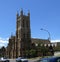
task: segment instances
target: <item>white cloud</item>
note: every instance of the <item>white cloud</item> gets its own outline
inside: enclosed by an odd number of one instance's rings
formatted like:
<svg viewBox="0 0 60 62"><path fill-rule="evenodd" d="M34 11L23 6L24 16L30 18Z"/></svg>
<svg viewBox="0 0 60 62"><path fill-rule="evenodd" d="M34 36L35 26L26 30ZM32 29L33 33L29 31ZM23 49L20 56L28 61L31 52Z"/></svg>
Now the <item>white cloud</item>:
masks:
<svg viewBox="0 0 60 62"><path fill-rule="evenodd" d="M1 38L0 36L0 49L3 45L4 46L6 47L8 43L8 38Z"/></svg>
<svg viewBox="0 0 60 62"><path fill-rule="evenodd" d="M51 40L51 42L60 42L60 40Z"/></svg>

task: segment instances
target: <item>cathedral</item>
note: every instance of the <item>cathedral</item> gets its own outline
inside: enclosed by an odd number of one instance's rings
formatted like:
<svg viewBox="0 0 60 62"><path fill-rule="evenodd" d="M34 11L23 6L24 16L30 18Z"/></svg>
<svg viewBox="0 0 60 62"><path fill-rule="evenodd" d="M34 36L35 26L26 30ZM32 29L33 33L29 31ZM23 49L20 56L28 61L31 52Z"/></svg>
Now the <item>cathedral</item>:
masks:
<svg viewBox="0 0 60 62"><path fill-rule="evenodd" d="M6 56L10 58L15 58L21 56L22 57L23 55L23 58L26 54L25 53L26 50L29 50L33 47L31 46L33 42L34 43L37 45L40 41L41 45L42 43L46 45L46 44L50 44L50 41L49 40L41 39L37 39L31 38L31 34L30 21L30 13L29 11L27 15L26 16L23 12L23 10L21 10L19 15L19 13L16 14L16 35L15 36L11 35L10 39L9 37L9 42L7 47L6 50Z"/></svg>

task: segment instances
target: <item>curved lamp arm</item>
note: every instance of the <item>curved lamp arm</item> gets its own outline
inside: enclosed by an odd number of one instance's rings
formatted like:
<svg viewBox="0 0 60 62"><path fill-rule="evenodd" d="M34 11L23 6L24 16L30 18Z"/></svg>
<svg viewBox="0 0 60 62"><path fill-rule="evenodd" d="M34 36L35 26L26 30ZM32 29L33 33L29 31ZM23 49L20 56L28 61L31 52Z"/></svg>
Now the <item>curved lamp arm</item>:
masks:
<svg viewBox="0 0 60 62"><path fill-rule="evenodd" d="M43 30L47 32L49 36L48 39L49 40L51 40L50 36L50 32L47 30L42 28L39 30Z"/></svg>

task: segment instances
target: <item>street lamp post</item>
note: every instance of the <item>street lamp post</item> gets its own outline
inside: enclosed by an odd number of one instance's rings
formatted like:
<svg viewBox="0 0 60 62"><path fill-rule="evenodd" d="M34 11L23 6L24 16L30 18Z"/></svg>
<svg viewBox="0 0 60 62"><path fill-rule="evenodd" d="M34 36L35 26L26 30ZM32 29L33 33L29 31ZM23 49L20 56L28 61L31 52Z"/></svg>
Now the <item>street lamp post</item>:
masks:
<svg viewBox="0 0 60 62"><path fill-rule="evenodd" d="M47 32L49 36L48 38L49 42L51 40L50 36L50 32L47 30L42 28L39 30L43 30Z"/></svg>
<svg viewBox="0 0 60 62"><path fill-rule="evenodd" d="M54 51L52 46L50 42L49 51L50 51L52 55L54 55ZM47 32L49 36L48 39L50 41L51 41L50 32L47 30L42 28L39 30L43 30Z"/></svg>

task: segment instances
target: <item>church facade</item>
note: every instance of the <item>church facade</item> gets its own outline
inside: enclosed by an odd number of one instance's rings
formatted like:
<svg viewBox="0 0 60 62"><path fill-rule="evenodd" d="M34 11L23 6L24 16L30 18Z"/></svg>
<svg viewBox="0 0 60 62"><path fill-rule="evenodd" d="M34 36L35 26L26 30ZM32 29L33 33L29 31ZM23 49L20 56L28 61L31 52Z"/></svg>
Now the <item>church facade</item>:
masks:
<svg viewBox="0 0 60 62"><path fill-rule="evenodd" d="M19 57L19 56L25 56L25 51L31 48L31 33L30 33L30 13L28 13L28 15L25 15L23 14L23 10L21 10L20 15L18 13L16 14L16 36L11 36L11 38L9 39L9 44L8 43L7 51L9 56L11 56L11 59L13 57L15 58L15 57ZM10 49L8 50L8 49ZM10 51L9 50L10 50ZM9 51L9 52L8 51Z"/></svg>
<svg viewBox="0 0 60 62"><path fill-rule="evenodd" d="M24 56L22 57L26 56L25 52L26 54L26 50L30 50L32 47L31 48L32 43L38 44L40 41L40 43L43 42L43 44L50 44L50 41L49 40L36 39L32 39L31 36L30 21L30 15L29 11L27 15L25 15L23 14L23 10L20 11L20 16L17 12L16 17L16 35L15 36L11 36L9 39L9 41L8 45L6 49L6 56L10 58L15 58L20 56ZM38 40L38 42L36 41Z"/></svg>

